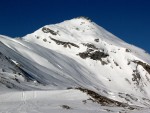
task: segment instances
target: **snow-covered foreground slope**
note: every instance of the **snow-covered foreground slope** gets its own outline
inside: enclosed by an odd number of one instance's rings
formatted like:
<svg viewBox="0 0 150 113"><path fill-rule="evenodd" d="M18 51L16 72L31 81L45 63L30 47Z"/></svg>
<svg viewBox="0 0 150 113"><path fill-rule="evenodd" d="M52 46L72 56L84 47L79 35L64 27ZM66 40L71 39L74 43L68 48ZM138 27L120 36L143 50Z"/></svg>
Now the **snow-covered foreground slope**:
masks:
<svg viewBox="0 0 150 113"><path fill-rule="evenodd" d="M100 106L99 104L95 103L94 103L90 100L90 96L88 96L85 94L77 90L57 90L53 91L28 91L16 92L4 94L0 96L1 102L0 107L1 113L44 113L101 113L114 112L123 111L123 113L125 109L124 109L120 107L116 107ZM131 112L127 108L126 111ZM135 110L136 112L139 110Z"/></svg>
<svg viewBox="0 0 150 113"><path fill-rule="evenodd" d="M105 30L89 20L82 17L63 22L59 24L45 26L31 34L29 34L22 38L13 39L5 36L0 36L0 64L1 62L0 71L0 112L24 112L43 113L50 112L70 112L77 113L82 112L88 113L95 112L125 112L123 111L132 112L145 112L147 113L150 105L150 56L143 50L132 45L126 43Z"/></svg>

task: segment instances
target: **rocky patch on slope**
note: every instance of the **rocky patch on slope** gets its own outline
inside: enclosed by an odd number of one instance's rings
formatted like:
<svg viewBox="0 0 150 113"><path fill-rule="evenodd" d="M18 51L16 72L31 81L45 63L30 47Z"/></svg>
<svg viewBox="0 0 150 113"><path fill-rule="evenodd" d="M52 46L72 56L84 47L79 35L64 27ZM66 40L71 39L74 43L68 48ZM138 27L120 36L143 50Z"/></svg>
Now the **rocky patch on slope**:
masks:
<svg viewBox="0 0 150 113"><path fill-rule="evenodd" d="M103 106L113 106L114 108L114 106L118 107L122 107L132 110L136 109L136 107L131 106L126 103L124 103L114 100L110 99L95 92L91 90L85 88L77 87L79 88L75 88L87 94L88 96L89 94L92 98L91 99L92 101L97 103Z"/></svg>
<svg viewBox="0 0 150 113"><path fill-rule="evenodd" d="M94 60L98 60L101 61L102 66L103 65L108 64L108 62L102 60L102 58L105 58L109 56L108 54L98 50L96 51L95 51L91 49L88 50L84 52L80 52L82 53L76 54L78 55L82 58L84 59L89 58Z"/></svg>
<svg viewBox="0 0 150 113"><path fill-rule="evenodd" d="M60 45L64 45L62 46L71 48L71 46L75 46L73 47L79 48L79 46L75 44L74 43L61 41L53 38L50 39L53 40L56 44Z"/></svg>
<svg viewBox="0 0 150 113"><path fill-rule="evenodd" d="M88 43L82 43L83 45L89 48L97 50L98 49L95 45Z"/></svg>
<svg viewBox="0 0 150 113"><path fill-rule="evenodd" d="M57 35L58 33L54 31L49 28L43 27L42 30L44 33L51 33L53 35Z"/></svg>
<svg viewBox="0 0 150 113"><path fill-rule="evenodd" d="M142 62L143 61L141 61L135 60L137 61L132 61L138 65L136 66L141 65L150 75L150 65L147 64Z"/></svg>

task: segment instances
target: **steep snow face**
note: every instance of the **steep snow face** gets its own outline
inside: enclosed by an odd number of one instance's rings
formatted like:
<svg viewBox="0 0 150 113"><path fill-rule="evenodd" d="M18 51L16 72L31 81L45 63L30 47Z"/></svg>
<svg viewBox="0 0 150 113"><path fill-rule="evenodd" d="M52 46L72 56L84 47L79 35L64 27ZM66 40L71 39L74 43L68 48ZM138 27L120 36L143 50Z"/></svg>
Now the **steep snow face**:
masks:
<svg viewBox="0 0 150 113"><path fill-rule="evenodd" d="M43 27L31 34L29 34L22 38L25 40L36 43L43 46L47 48L50 48L56 50L62 49L58 46L57 48L53 40L51 40L52 38L56 39L60 41L67 42L71 42L76 44L87 43L93 44L98 48L102 48L107 50L109 49L113 50L119 48L119 49L124 48L122 49L127 49L131 50L133 55L140 57L140 58L145 60L145 62L150 63L149 55L147 54L141 55L141 53L145 53L145 51L132 45L128 44L112 34L96 24L90 20L88 20L84 18L76 18L71 20L65 21L61 23L53 25L47 25ZM98 44L97 42L98 40ZM45 43L46 42L48 43Z"/></svg>
<svg viewBox="0 0 150 113"><path fill-rule="evenodd" d="M8 89L12 91L17 90L27 90L40 89L37 87L36 89L36 85L39 84L35 82L34 79L29 76L26 72L21 69L19 64L15 61L13 60L9 57L7 55L7 58L4 54L0 53L0 87L1 91L0 94L8 91ZM1 48L2 51L5 48ZM9 52L8 50L5 51ZM1 45L0 47L2 47Z"/></svg>
<svg viewBox="0 0 150 113"><path fill-rule="evenodd" d="M4 92L5 90L6 92L8 88L11 89L9 88L20 89L18 90L22 89L26 89L25 87L20 84L22 84L26 82L27 80L26 74L25 76L24 73L19 69L18 65L13 62L12 60L1 53L0 54L0 87L1 91L0 94Z"/></svg>
<svg viewBox="0 0 150 113"><path fill-rule="evenodd" d="M23 73L20 77L17 73L17 77L19 77L20 84L21 89L32 90L38 89L45 90L56 90L81 87L91 90L99 94L111 99L121 102L143 107L148 107L150 103L150 90L149 92L150 84L150 56L143 50L132 45L126 43L120 39L108 32L104 29L93 22L87 19L83 18L76 18L58 24L52 25L47 25L43 27L31 34L26 35L22 38L14 39L4 36L0 36L0 52L7 58L16 65L19 71L16 71ZM11 75L12 72L8 70L6 75ZM8 63L0 62L3 64L7 64ZM3 69L2 65L0 69Z"/></svg>
<svg viewBox="0 0 150 113"><path fill-rule="evenodd" d="M125 92L127 91L137 93L137 92L145 94L149 97L149 90L148 92L149 84L149 76L150 72L143 66L134 61L140 61L144 63L146 62L147 67L149 67L150 59L149 55L142 50L138 48L128 44L118 38L97 25L93 22L84 18L78 18L53 25L48 25L41 28L33 33L23 37L23 40L31 43L35 43L41 46L55 51L75 60L75 61L79 63L83 66L86 67L90 74L87 74L94 77L99 80L98 84L100 84L105 87L105 86L109 85L108 91L110 88L115 91L117 90ZM129 86L131 88L125 88Z"/></svg>

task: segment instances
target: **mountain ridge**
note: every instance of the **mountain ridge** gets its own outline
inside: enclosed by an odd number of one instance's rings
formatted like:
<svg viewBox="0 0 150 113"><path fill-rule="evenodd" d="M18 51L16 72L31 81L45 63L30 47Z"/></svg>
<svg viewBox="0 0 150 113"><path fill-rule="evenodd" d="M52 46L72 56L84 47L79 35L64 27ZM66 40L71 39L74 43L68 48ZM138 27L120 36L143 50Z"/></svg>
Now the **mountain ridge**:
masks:
<svg viewBox="0 0 150 113"><path fill-rule="evenodd" d="M75 90L76 89L81 89L86 92L96 92L92 95L102 95L98 98L106 97L105 102L113 102L108 99L110 99L122 103L127 103L132 109L132 104L134 109L137 109L137 106L142 107L148 110L150 103L150 94L149 90L150 86L150 56L143 50L127 43L118 38L95 23L88 19L82 17L69 20L65 21L61 23L53 25L47 25L41 28L36 31L21 38L14 39L1 35L0 36L0 51L3 56L10 61L17 67L13 69L17 72L15 73L9 71L3 72L5 70L9 67L10 64L3 64L6 66L1 67L0 75L1 75L0 83L12 90L15 89L20 91L24 90L29 91L34 91L38 92L38 90L47 91L60 90L67 90L71 93L69 89ZM94 104L92 104L87 100L90 104L92 108ZM108 104L107 109L111 109ZM92 101L93 97L92 96L90 100ZM117 112L115 108L113 110ZM7 75L8 77L4 76Z"/></svg>

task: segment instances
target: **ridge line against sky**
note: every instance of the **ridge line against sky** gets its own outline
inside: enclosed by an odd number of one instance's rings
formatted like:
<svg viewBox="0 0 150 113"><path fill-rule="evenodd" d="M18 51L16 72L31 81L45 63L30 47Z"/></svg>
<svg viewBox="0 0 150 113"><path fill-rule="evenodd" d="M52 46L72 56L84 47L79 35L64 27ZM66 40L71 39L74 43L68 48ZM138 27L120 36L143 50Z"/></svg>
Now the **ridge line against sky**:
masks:
<svg viewBox="0 0 150 113"><path fill-rule="evenodd" d="M12 37L21 37L25 35L33 32L43 26L49 24L53 24L81 16L86 16L93 20L93 21L107 30L125 41L129 43L137 46L144 49L150 53L150 48L149 44L150 40L150 1L148 0L41 0L1 0L0 5L0 34L5 35Z"/></svg>

